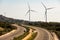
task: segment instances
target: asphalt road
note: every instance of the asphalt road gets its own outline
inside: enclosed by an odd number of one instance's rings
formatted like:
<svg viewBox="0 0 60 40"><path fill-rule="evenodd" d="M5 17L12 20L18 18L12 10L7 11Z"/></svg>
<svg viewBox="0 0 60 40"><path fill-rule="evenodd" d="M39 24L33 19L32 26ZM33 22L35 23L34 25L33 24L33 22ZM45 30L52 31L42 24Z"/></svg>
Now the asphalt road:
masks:
<svg viewBox="0 0 60 40"><path fill-rule="evenodd" d="M38 27L35 28L38 33L35 39L33 40L53 40L53 38L51 34L46 30Z"/></svg>
<svg viewBox="0 0 60 40"><path fill-rule="evenodd" d="M36 29L37 33L37 35L34 40L53 40L53 38L50 32L45 29L38 27L32 26L28 26L33 28Z"/></svg>
<svg viewBox="0 0 60 40"><path fill-rule="evenodd" d="M0 36L0 40L12 40L13 38L23 34L25 29L24 27L19 26L15 24L12 25L17 27L17 29L16 30L12 30L12 31L4 35Z"/></svg>
<svg viewBox="0 0 60 40"><path fill-rule="evenodd" d="M49 31L45 29L38 27L33 26L29 26L27 27L31 27L35 29L36 29L37 33L37 35L34 40L54 40L53 37ZM22 27L15 24L13 25L17 27L17 30L13 30L12 32L8 33L7 34L2 36L2 38L0 35L0 40L12 40L13 38L23 34L24 33L24 29L25 31L26 29ZM25 26L27 26L26 24Z"/></svg>

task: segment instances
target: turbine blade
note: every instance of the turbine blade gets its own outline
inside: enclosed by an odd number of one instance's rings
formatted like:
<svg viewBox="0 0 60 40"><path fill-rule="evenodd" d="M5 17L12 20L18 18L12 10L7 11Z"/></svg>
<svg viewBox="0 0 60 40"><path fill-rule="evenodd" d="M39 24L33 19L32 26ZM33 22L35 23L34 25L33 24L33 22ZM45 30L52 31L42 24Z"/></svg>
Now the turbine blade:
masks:
<svg viewBox="0 0 60 40"><path fill-rule="evenodd" d="M29 10L30 9L30 5L29 2L27 2L28 6Z"/></svg>
<svg viewBox="0 0 60 40"><path fill-rule="evenodd" d="M47 8L47 10L53 9L53 7L51 8Z"/></svg>
<svg viewBox="0 0 60 40"><path fill-rule="evenodd" d="M28 10L25 15L26 16L29 12L29 10Z"/></svg>
<svg viewBox="0 0 60 40"><path fill-rule="evenodd" d="M29 11L36 12L38 11L32 10Z"/></svg>
<svg viewBox="0 0 60 40"><path fill-rule="evenodd" d="M41 2L45 9L46 9L46 6Z"/></svg>

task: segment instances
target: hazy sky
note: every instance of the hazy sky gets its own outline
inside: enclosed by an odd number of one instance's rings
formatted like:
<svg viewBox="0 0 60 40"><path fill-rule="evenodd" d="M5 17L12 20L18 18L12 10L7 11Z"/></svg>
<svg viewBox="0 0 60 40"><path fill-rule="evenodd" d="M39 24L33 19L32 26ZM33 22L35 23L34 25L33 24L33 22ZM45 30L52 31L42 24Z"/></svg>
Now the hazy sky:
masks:
<svg viewBox="0 0 60 40"><path fill-rule="evenodd" d="M45 21L45 19L44 14L45 16L44 12L45 12L44 8L41 3L42 1L46 6L47 8L51 7L55 7L53 9L49 10L48 11L48 21L51 21L60 22L60 0L0 0L0 14L4 15L5 16L13 18L20 19L28 20L28 15L29 17L28 13L25 17L26 12L28 11L28 7L27 2L29 2L31 9L36 11L38 12L31 12L31 21Z"/></svg>

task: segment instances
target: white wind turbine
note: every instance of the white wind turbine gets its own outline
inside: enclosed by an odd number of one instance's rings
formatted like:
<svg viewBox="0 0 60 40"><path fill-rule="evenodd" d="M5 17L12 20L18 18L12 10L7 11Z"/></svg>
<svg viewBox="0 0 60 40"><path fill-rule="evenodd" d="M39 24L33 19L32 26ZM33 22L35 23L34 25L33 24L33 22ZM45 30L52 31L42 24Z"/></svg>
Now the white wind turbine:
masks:
<svg viewBox="0 0 60 40"><path fill-rule="evenodd" d="M52 7L53 8L48 8L41 2L43 6L45 9L45 22L47 22L47 11L54 8Z"/></svg>
<svg viewBox="0 0 60 40"><path fill-rule="evenodd" d="M31 9L29 3L28 4L28 11L26 12L26 16L29 12L29 22L31 19L31 12L36 12L36 11Z"/></svg>

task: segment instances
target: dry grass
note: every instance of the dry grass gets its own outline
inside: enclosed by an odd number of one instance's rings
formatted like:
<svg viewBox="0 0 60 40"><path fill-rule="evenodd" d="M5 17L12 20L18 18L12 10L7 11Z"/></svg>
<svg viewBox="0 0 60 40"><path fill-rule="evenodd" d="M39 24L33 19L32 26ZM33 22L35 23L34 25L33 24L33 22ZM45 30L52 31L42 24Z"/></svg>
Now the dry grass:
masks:
<svg viewBox="0 0 60 40"><path fill-rule="evenodd" d="M3 31L5 29L1 27L0 26L0 31Z"/></svg>

